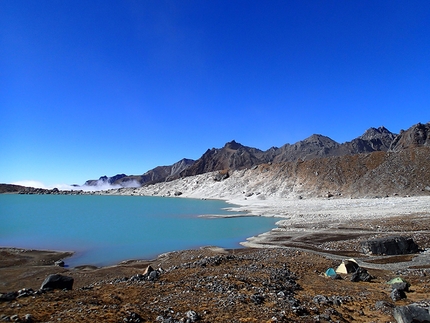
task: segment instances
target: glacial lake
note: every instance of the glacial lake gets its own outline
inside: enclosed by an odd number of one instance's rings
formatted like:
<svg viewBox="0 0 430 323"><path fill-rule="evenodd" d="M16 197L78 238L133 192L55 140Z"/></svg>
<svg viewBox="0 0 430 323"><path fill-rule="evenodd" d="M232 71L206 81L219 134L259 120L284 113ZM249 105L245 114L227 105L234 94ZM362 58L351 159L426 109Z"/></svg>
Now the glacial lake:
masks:
<svg viewBox="0 0 430 323"><path fill-rule="evenodd" d="M203 200L179 198L146 197L140 196L57 195L32 195L0 194L0 247L70 251L76 252L72 257L65 259L66 265L72 267L86 264L100 266L112 265L129 259L152 259L164 252L198 248L204 246L216 246L226 248L240 248L240 243L249 237L269 231L275 227L276 218L243 216L237 217L224 217L238 214L225 209L233 205L218 200ZM212 217L199 217L208 215L220 215Z"/></svg>

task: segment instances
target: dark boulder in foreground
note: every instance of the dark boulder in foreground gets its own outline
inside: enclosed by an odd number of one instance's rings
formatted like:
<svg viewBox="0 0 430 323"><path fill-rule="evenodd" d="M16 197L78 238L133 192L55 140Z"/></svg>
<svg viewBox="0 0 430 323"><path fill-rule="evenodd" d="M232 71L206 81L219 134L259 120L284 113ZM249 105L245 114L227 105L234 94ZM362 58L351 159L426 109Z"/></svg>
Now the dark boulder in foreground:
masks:
<svg viewBox="0 0 430 323"><path fill-rule="evenodd" d="M72 277L60 275L58 274L52 274L47 277L44 281L41 286L41 289L63 289L72 290L74 280Z"/></svg>
<svg viewBox="0 0 430 323"><path fill-rule="evenodd" d="M430 322L430 317L429 310L416 304L412 304L407 306L397 307L394 309L393 314L394 317L398 323L412 323L414 322L419 323Z"/></svg>
<svg viewBox="0 0 430 323"><path fill-rule="evenodd" d="M396 255L416 253L419 251L418 245L414 242L412 238L407 238L398 236L396 237L391 237L383 238L372 240L365 241L361 243L362 251L367 254L384 255Z"/></svg>

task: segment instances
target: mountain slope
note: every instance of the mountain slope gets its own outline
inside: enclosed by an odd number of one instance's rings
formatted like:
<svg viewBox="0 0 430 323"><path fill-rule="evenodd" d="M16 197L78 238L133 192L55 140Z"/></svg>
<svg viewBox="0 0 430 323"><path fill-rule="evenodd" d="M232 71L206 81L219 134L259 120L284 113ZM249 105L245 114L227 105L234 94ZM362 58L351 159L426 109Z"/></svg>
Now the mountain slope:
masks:
<svg viewBox="0 0 430 323"><path fill-rule="evenodd" d="M274 163L289 161L293 161L301 159L306 160L316 158L324 157L335 154L334 152L338 150L341 145L335 141L328 137L317 134L315 134L303 140L298 142L292 145L287 144L278 149L277 153L273 160Z"/></svg>
<svg viewBox="0 0 430 323"><path fill-rule="evenodd" d="M269 162L264 152L258 149L244 146L238 143L233 140L233 141L226 143L224 147L220 149L213 148L207 151L191 166L183 171L179 175L182 177L190 176L210 172L217 170L240 169L252 167L254 165L264 162Z"/></svg>
<svg viewBox="0 0 430 323"><path fill-rule="evenodd" d="M402 131L392 142L390 147L390 151L399 151L403 149L415 147L425 146L430 147L430 122L426 123L428 124L423 124L419 123L411 127L407 131Z"/></svg>
<svg viewBox="0 0 430 323"><path fill-rule="evenodd" d="M228 200L286 198L309 198L338 196L355 198L362 197L382 197L394 195L430 195L430 147L422 146L403 150L397 153L380 151L372 153L330 157L260 165L252 168L232 171L227 179L220 181L214 180L217 172L206 173L168 182L159 183L123 192L122 194L138 194L147 195L170 196L175 192L181 192L181 197L228 199Z"/></svg>
<svg viewBox="0 0 430 323"><path fill-rule="evenodd" d="M349 155L378 151L388 151L392 140L397 136L381 126L379 129L371 128L365 132L362 136L344 144L340 144L328 137L322 135L316 134L294 144L287 144L279 148L273 147L266 151L262 151L258 149L244 146L234 141L227 143L223 148L219 149L213 148L207 151L198 159L194 165L180 173L181 177L190 176L218 170L238 170L269 162L276 163L301 160L307 160L318 158Z"/></svg>
<svg viewBox="0 0 430 323"><path fill-rule="evenodd" d="M121 176L112 183L127 187L130 182L145 185L216 171L231 171L251 168L261 164L270 163L277 164L287 162L306 161L323 158L349 156L379 152L397 152L412 147L430 146L430 123L424 124L419 123L398 135L383 127L368 129L363 135L348 142L340 144L328 137L316 134L294 144L287 144L279 148L273 147L265 151L243 145L234 141L226 143L224 147L208 149L199 159L195 161L184 159L170 166L159 166L142 175L130 176Z"/></svg>

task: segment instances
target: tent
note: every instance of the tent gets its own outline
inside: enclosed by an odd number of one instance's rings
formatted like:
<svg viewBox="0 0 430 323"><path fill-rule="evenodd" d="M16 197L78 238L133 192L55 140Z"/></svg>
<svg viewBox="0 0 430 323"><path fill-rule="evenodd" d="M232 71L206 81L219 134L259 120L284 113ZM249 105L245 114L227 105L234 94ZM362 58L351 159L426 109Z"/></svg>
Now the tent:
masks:
<svg viewBox="0 0 430 323"><path fill-rule="evenodd" d="M387 282L387 284L391 284L391 285L393 284L400 283L404 282L402 278L398 277L397 277L395 278L394 278Z"/></svg>
<svg viewBox="0 0 430 323"><path fill-rule="evenodd" d="M351 258L349 259L347 259L343 260L336 270L336 273L341 274L345 274L352 273L356 272L359 267L359 266L355 260Z"/></svg>
<svg viewBox="0 0 430 323"><path fill-rule="evenodd" d="M329 277L333 277L336 276L336 271L332 268L328 268L325 273L325 276Z"/></svg>

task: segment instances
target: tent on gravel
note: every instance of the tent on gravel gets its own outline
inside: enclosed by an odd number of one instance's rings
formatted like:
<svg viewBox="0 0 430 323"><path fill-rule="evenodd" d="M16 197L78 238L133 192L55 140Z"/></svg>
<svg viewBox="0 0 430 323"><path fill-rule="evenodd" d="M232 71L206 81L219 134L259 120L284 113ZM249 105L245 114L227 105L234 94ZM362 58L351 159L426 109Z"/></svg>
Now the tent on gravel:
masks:
<svg viewBox="0 0 430 323"><path fill-rule="evenodd" d="M359 267L359 266L355 260L351 258L349 259L347 259L343 260L341 264L337 267L336 272L336 273L341 274L347 274L356 272Z"/></svg>
<svg viewBox="0 0 430 323"><path fill-rule="evenodd" d="M332 277L336 276L336 271L332 268L328 268L325 273L325 276L328 277Z"/></svg>

